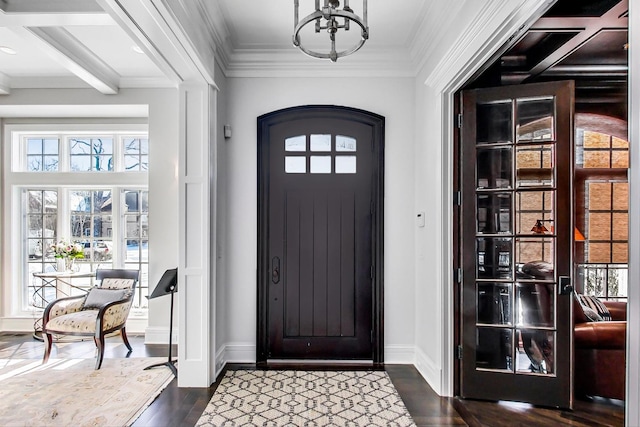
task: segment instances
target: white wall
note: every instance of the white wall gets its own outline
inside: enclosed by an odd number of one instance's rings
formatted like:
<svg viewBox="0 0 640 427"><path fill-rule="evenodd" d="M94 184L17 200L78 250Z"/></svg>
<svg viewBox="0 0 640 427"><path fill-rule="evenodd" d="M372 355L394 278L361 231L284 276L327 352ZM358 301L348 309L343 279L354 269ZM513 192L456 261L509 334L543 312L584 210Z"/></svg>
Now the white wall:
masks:
<svg viewBox="0 0 640 427"><path fill-rule="evenodd" d="M216 292L212 306L216 323L215 335L216 340L214 352L216 363L215 370L217 375L224 364L223 357L225 346L228 340L226 333L227 325L228 284L227 275L227 257L229 237L227 226L229 220L228 213L228 149L235 139L235 129L232 127L232 136L229 140L224 137L224 126L229 123L228 116L228 101L229 93L227 80L221 70L216 69L217 101L216 111L217 117L217 149L216 170L217 200L215 209L216 213L216 224L211 227L216 229L215 251L216 255Z"/></svg>
<svg viewBox="0 0 640 427"><path fill-rule="evenodd" d="M416 259L416 295L415 299L416 311L416 334L415 338L416 352L416 367L427 380L437 393L441 393L442 360L441 355L446 335L442 325L448 320L443 317L442 285L450 272L442 269L442 243L449 238L448 229L444 227L447 218L442 218L441 209L443 203L447 203L448 196L442 192L443 183L449 182L449 177L443 175L442 164L443 151L441 142L442 138L438 94L420 83L416 83L416 93L418 98L416 106L416 146L415 150L416 188L415 200L417 212L425 212L425 220L429 227L416 229L415 255Z"/></svg>
<svg viewBox="0 0 640 427"><path fill-rule="evenodd" d="M153 213L149 219L149 283L152 290L166 268L175 267L178 259L177 234L177 221L178 205L176 172L178 152L177 146L178 126L177 91L172 89L121 89L118 95L103 95L92 89L63 89L37 90L15 89L10 95L0 97L0 112L11 117L4 122L35 123L39 122L114 123L148 122L150 144L149 205ZM167 316L169 304L168 298L160 298L150 302L150 311L147 332L147 340L153 342L166 342L169 320ZM28 331L33 324L33 318L11 319L4 304L0 316L0 330ZM2 257L0 284L4 295L12 279L7 255ZM133 323L128 329L132 332L144 332L147 324ZM2 206L2 215L5 220L6 206ZM126 113L136 115L136 119L126 117ZM148 109L148 118L139 115L145 115ZM54 117L65 117L55 121Z"/></svg>
<svg viewBox="0 0 640 427"><path fill-rule="evenodd" d="M413 362L414 326L414 258L412 253L414 234L413 183L414 179L413 160L413 115L414 98L413 79L405 78L325 78L228 78L229 119L233 130L233 137L227 144L226 166L227 170L227 226L228 246L223 251L226 273L226 282L217 284L225 287L226 307L226 361L255 361L256 326L257 204L257 117L268 112L297 105L321 104L341 105L358 108L382 115L386 118L385 153L385 284L385 362Z"/></svg>

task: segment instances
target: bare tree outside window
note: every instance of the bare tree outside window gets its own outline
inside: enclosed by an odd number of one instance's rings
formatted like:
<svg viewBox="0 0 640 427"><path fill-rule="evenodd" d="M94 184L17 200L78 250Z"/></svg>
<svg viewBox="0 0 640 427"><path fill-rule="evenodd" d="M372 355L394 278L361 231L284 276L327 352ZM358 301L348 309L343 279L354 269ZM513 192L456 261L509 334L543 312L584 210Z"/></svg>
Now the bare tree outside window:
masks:
<svg viewBox="0 0 640 427"><path fill-rule="evenodd" d="M126 137L123 138L124 164L125 170L130 171L144 171L148 170L148 138L132 138Z"/></svg>
<svg viewBox="0 0 640 427"><path fill-rule="evenodd" d="M113 138L108 137L104 138L69 138L70 156L70 165L72 171L112 171L114 168L113 143Z"/></svg>
<svg viewBox="0 0 640 427"><path fill-rule="evenodd" d="M27 138L26 142L27 160L27 171L33 172L52 171L57 171L59 164L59 139L55 138Z"/></svg>

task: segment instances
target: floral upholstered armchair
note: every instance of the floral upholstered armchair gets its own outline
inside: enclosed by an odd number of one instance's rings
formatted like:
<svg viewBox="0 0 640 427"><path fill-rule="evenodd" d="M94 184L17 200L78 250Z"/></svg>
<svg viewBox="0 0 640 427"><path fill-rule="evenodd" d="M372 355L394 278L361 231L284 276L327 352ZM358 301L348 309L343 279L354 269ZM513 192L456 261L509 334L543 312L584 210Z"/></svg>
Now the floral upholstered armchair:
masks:
<svg viewBox="0 0 640 427"><path fill-rule="evenodd" d="M51 351L54 335L83 336L93 336L97 349L97 357L95 369L100 369L104 357L105 335L119 330L123 341L131 353L132 349L128 341L125 328L128 315L133 302L135 288L139 275L137 270L114 269L106 270L96 270L96 277L98 285L90 289L86 295L61 298L50 303L46 308L43 315L43 337L45 345L43 363L48 361Z"/></svg>

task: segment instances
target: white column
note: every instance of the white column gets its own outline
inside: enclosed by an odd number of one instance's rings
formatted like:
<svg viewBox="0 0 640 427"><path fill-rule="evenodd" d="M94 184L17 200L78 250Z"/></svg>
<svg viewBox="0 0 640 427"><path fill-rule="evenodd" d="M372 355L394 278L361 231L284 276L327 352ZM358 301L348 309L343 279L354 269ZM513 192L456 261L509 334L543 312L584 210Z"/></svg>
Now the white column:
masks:
<svg viewBox="0 0 640 427"><path fill-rule="evenodd" d="M640 6L637 1L629 1L629 97L629 115L630 167L629 171L630 193L629 220L630 225L629 244L629 275L627 325L627 383L625 425L632 426L640 425L640 374L640 235Z"/></svg>
<svg viewBox="0 0 640 427"><path fill-rule="evenodd" d="M178 387L207 387L215 381L213 365L215 337L213 305L215 271L214 266L215 256L215 227L211 227L214 216L215 184L211 187L210 179L215 176L215 162L210 161L215 158L215 133L211 131L215 122L215 108L213 102L215 95L208 84L182 84L180 88L180 114L179 187L179 264L178 311L179 315L178 364Z"/></svg>

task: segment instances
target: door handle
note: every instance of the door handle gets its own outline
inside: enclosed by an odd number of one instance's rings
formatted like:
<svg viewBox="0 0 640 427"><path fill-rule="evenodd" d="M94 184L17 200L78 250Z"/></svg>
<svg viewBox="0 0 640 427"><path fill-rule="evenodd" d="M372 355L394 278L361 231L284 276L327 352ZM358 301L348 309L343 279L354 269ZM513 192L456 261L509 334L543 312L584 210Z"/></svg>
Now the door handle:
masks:
<svg viewBox="0 0 640 427"><path fill-rule="evenodd" d="M560 276L559 279L559 291L560 295L569 295L573 292L573 288L570 277L566 276Z"/></svg>
<svg viewBox="0 0 640 427"><path fill-rule="evenodd" d="M271 275L272 273L272 282L275 284L279 283L280 279L280 260L278 256L272 258Z"/></svg>

